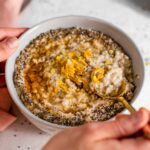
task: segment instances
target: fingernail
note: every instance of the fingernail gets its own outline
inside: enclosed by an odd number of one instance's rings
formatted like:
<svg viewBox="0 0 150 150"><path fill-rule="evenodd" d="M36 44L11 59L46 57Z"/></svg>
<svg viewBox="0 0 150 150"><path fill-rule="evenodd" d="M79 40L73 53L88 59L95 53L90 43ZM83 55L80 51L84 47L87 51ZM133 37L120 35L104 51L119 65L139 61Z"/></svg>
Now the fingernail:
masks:
<svg viewBox="0 0 150 150"><path fill-rule="evenodd" d="M143 112L145 112L149 113L149 110L147 108L143 107L142 106L139 110Z"/></svg>
<svg viewBox="0 0 150 150"><path fill-rule="evenodd" d="M16 37L12 37L12 38L5 39L7 40L5 41L8 47L8 48L12 49L17 47L18 45L18 39Z"/></svg>

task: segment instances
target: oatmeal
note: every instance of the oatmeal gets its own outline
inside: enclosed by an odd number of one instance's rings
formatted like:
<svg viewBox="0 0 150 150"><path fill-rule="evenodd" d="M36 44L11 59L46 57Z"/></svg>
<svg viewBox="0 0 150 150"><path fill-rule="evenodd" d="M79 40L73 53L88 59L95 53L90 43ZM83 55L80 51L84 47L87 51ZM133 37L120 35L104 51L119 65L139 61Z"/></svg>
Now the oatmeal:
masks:
<svg viewBox="0 0 150 150"><path fill-rule="evenodd" d="M51 30L48 32L40 35L32 41L21 53L16 60L14 78L14 82L19 96L26 107L34 114L43 119L53 123L72 126L82 124L91 121L101 121L106 120L112 117L123 109L123 105L119 102L111 99L106 99L101 95L113 96L118 94L123 89L123 96L130 102L133 96L135 88L133 77L133 72L131 59L123 52L123 48L110 37L98 31L90 30L79 28L68 28L64 29L60 28L61 29Z"/></svg>

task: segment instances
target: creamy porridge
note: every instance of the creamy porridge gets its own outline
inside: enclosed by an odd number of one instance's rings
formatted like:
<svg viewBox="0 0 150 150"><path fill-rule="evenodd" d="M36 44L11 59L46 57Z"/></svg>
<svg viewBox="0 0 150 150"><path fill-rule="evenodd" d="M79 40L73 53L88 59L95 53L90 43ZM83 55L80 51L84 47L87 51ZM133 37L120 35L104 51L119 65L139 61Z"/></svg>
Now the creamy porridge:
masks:
<svg viewBox="0 0 150 150"><path fill-rule="evenodd" d="M123 89L124 94L122 95L130 102L134 93L135 87L133 78L132 61L123 51L122 47L118 44L110 37L98 31L90 30L79 28L70 28L62 29L51 30L46 33L41 34L30 43L20 54L16 61L14 77L14 82L19 96L27 108L34 114L43 119L53 123L72 126L82 124L91 121L101 121L106 120L112 117L124 108L120 102L109 99L103 98L102 95L106 95L113 96L118 94Z"/></svg>

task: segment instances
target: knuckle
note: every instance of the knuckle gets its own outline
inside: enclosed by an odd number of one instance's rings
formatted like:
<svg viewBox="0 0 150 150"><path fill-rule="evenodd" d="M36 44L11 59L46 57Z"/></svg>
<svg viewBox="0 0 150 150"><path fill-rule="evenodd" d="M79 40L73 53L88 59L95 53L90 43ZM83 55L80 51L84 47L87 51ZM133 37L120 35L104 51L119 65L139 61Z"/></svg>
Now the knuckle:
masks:
<svg viewBox="0 0 150 150"><path fill-rule="evenodd" d="M119 133L123 136L125 136L128 132L128 128L127 130L126 125L123 125L120 121L116 121L116 124L115 122L114 126L116 129L116 131L117 129Z"/></svg>

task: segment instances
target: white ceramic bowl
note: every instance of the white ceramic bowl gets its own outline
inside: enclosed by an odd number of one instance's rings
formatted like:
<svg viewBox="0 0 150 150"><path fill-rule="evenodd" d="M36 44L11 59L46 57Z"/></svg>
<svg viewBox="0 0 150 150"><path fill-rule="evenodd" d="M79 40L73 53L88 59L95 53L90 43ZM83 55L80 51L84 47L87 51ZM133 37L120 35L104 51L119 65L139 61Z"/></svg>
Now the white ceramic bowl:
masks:
<svg viewBox="0 0 150 150"><path fill-rule="evenodd" d="M145 73L144 65L142 57L138 49L131 39L123 32L113 25L102 20L95 18L83 16L64 16L66 17L61 17L50 19L37 25L30 29L19 38L20 42L20 45L16 52L8 59L6 66L6 81L8 89L13 100L20 110L25 117L30 121L37 127L42 130L48 133L58 131L66 127L48 122L37 117L30 112L24 105L19 98L16 91L13 80L14 67L15 61L21 50L22 50L28 45L30 41L36 37L41 33L45 32L51 29L63 28L74 27L79 27L97 30L101 31L106 34L107 34L117 41L124 49L125 52L131 57L133 64L134 73L139 75L140 77L139 79L135 81L136 83L136 89L134 97L132 101L133 103L133 107L137 100L135 101L138 97L140 93L144 83Z"/></svg>

